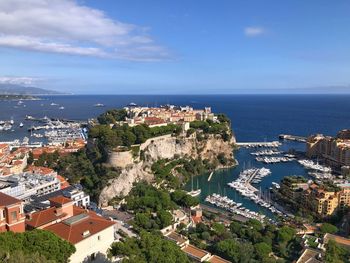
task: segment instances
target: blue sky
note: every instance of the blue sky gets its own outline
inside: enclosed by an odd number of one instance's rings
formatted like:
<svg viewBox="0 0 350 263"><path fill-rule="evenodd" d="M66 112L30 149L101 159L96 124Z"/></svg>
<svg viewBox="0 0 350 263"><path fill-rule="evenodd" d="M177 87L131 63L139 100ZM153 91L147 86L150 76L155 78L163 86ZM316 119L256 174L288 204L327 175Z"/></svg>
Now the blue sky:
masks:
<svg viewBox="0 0 350 263"><path fill-rule="evenodd" d="M276 1L186 0L171 1L167 0L94 0L77 1L69 0L0 0L0 83L19 83L68 92L87 94L201 94L234 93L350 93L350 1L300 0Z"/></svg>

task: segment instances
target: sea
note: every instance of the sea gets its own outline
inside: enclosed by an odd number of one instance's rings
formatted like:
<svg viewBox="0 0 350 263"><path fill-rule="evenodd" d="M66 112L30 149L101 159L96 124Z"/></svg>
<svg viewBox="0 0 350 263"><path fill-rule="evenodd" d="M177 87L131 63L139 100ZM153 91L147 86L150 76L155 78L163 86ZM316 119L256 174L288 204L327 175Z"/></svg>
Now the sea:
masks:
<svg viewBox="0 0 350 263"><path fill-rule="evenodd" d="M29 137L31 142L39 141L31 136L27 129L33 124L25 119L26 115L41 118L45 116L52 118L60 118L76 120L85 120L96 117L108 109L123 107L131 103L146 106L159 106L167 104L182 105L189 105L195 108L202 108L210 106L215 113L224 113L232 120L232 128L238 142L261 142L278 140L278 134L289 134L303 136L319 133L334 136L340 129L350 129L350 95L69 95L65 96L41 96L40 100L24 101L21 105L16 101L0 101L0 120L14 120L13 129L8 131L0 131L0 142ZM245 167L267 167L273 172L254 187L264 191L270 187L272 182L279 182L284 176L293 175L300 175L308 177L307 171L295 161L286 163L270 164L266 165L255 161L254 157L250 153L257 150L242 148L235 152L235 157L240 164L236 167L215 172L208 183L208 173L198 176L184 187L188 190L202 188L200 197L203 202L207 195L214 193L225 195L252 210L261 212L270 215L269 211L258 206L253 202L244 198L236 191L228 187L227 183L232 182ZM294 149L300 151L305 151L305 144L303 143L285 141L279 149L283 151ZM98 103L102 103L106 107L94 107ZM18 127L22 121L25 127Z"/></svg>

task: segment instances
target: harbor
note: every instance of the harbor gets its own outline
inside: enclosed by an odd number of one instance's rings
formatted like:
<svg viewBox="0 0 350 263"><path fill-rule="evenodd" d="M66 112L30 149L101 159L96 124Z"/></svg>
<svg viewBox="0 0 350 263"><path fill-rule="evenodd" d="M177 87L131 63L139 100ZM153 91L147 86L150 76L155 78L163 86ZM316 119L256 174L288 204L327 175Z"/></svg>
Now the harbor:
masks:
<svg viewBox="0 0 350 263"><path fill-rule="evenodd" d="M314 176L308 173L316 171L307 169L296 160L297 157L289 153L291 149L299 149L301 143L293 141L283 141L278 148L262 147L249 147L242 147L235 152L235 156L238 162L237 166L229 169L219 170L212 173L207 173L196 177L198 180L199 185L197 189L202 189L199 196L202 203L214 207L223 211L227 211L226 209L215 206L205 201L206 197L216 194L227 197L236 203L241 203L243 207L260 214L263 214L272 219L277 216L282 217L292 216L287 214L282 208L272 202L269 197L269 192L271 187L279 187L280 180L285 176L294 175L300 175L311 180ZM255 159L257 157L276 157L278 156L296 159L292 161L271 163L260 162ZM240 179L241 189L231 186ZM188 183L185 189L191 190L191 183Z"/></svg>
<svg viewBox="0 0 350 263"><path fill-rule="evenodd" d="M221 196L218 194L213 193L215 194L210 195L205 198L205 201L215 206L226 210L234 214L236 214L242 216L246 218L259 220L259 221L263 222L263 221L266 216L250 210L244 207L242 207L242 203L237 203L231 199L230 199L226 196Z"/></svg>
<svg viewBox="0 0 350 263"><path fill-rule="evenodd" d="M273 141L271 142L236 142L237 146L247 148L263 148L261 147L268 148L276 148L280 146L282 144L278 141Z"/></svg>

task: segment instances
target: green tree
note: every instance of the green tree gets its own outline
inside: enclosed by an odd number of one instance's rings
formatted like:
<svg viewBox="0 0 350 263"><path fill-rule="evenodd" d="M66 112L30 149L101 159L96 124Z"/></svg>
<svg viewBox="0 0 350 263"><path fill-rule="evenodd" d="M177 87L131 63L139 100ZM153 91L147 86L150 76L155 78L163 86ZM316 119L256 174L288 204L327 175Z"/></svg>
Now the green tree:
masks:
<svg viewBox="0 0 350 263"><path fill-rule="evenodd" d="M51 260L58 263L62 263L67 262L69 257L75 252L75 247L71 244L52 233L48 231L40 230L33 230L31 231L27 231L23 233L16 233L10 232L0 233L0 251L8 256L9 260L11 260L15 258L19 255L18 252L22 254L26 257L30 255L38 255L50 261Z"/></svg>
<svg viewBox="0 0 350 263"><path fill-rule="evenodd" d="M190 261L187 257L176 244L170 241L164 239L161 235L153 233L141 232L140 238L126 238L124 242L113 243L109 251L109 256L127 256L121 261L124 263L180 263L189 263Z"/></svg>
<svg viewBox="0 0 350 263"><path fill-rule="evenodd" d="M254 245L254 246L256 254L260 259L268 257L271 252L272 252L272 246L264 242L261 242Z"/></svg>
<svg viewBox="0 0 350 263"><path fill-rule="evenodd" d="M338 228L335 226L329 223L323 223L320 228L321 232L325 234L326 233L334 234L334 233L338 232Z"/></svg>
<svg viewBox="0 0 350 263"><path fill-rule="evenodd" d="M331 263L341 263L345 262L349 263L350 261L350 251L342 247L338 246L336 242L332 240L329 240L326 246L326 250L325 261Z"/></svg>
<svg viewBox="0 0 350 263"><path fill-rule="evenodd" d="M34 157L32 151L30 151L28 155L27 163L30 165L34 162Z"/></svg>
<svg viewBox="0 0 350 263"><path fill-rule="evenodd" d="M213 222L212 228L214 233L219 236L223 235L226 231L226 229L224 225L220 223L215 222L214 224Z"/></svg>

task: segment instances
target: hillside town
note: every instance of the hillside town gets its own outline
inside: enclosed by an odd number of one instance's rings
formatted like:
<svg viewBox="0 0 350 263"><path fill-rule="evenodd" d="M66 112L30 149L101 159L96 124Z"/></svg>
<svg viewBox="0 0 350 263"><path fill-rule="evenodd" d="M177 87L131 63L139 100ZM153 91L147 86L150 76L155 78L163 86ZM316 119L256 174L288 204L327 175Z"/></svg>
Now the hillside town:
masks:
<svg viewBox="0 0 350 263"><path fill-rule="evenodd" d="M216 138L223 139L228 131L222 127L230 122L226 117L212 113L210 106L198 111L189 106L181 107L170 105L157 108L130 106L120 110L108 111L96 120L91 120L91 129L98 129L99 135L85 139L81 138L69 139L53 144L49 143L34 147L12 145L8 143L0 143L0 232L31 233L36 230L43 230L52 233L72 246L72 250L62 262L120 262L136 255L128 254L130 242L138 242L155 230L160 234L153 237L161 242L171 242L173 253L186 258L178 262L211 262L215 263L242 262L246 256L250 260L274 260L270 262L328 262L330 247L350 251L350 240L343 234L350 231L349 220L344 217L343 228L339 230L327 220L340 212L346 213L350 205L350 185L344 173L341 178L309 180L294 176L284 177L279 184L275 183L271 190L271 200L260 198L252 185L248 185L258 203L278 212L273 219L252 211L224 196L214 194L206 198L212 205L205 204L197 198L201 190L183 191L181 184L172 184L174 167L185 174L193 168L202 167L204 164L179 158L155 161L151 168L155 176L153 181L134 182L130 192L123 196L112 196L108 203L100 203L96 194L97 183L89 185L89 180L93 180L92 170L87 169L85 153L103 138L103 131L129 129L142 126L149 133L143 139L147 146L159 138L164 139L164 134L151 135L154 129L169 127L174 130L163 129L165 133L176 138L176 127L181 127L184 139L190 137L199 140L200 136L209 136L214 132ZM307 141L306 156L323 159L343 173L347 168L347 146L350 131L340 131L336 138L326 137L318 135L309 137ZM229 244L240 247L245 245L240 240L247 242L254 253L247 255L225 251L225 246ZM268 169L262 168L265 173L258 178L253 168L254 177L249 177L242 171L240 180L242 185L258 182L270 173ZM101 175L110 173L118 175L117 171L131 169L126 166L115 169L108 167ZM275 150L264 150L253 155L281 153ZM136 145L121 140L120 144L134 149ZM298 213L303 212L298 220L288 213ZM221 156L216 162L223 164L228 161ZM75 174L83 171L84 177L76 179ZM270 235L268 241L262 237L264 233ZM112 136L123 137L123 133L117 133ZM313 220L306 219L308 215L313 216ZM100 155L93 150L93 155ZM136 162L141 162L139 155ZM277 205L272 206L272 199ZM105 141L105 147L110 143Z"/></svg>

